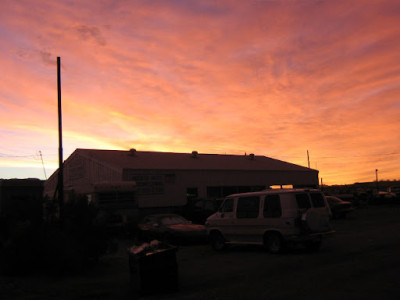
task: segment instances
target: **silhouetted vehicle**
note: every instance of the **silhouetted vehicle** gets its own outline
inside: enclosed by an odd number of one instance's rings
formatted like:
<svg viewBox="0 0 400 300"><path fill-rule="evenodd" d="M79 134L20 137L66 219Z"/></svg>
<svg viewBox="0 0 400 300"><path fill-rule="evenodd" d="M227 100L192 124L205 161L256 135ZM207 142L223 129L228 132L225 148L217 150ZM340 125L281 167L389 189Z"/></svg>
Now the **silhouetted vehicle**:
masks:
<svg viewBox="0 0 400 300"><path fill-rule="evenodd" d="M143 240L148 240L156 239L167 243L174 244L207 241L207 236L205 226L198 224L192 224L192 222L177 214L153 214L145 217L138 223L139 233L139 237Z"/></svg>
<svg viewBox="0 0 400 300"><path fill-rule="evenodd" d="M185 207L183 208L182 215L189 220L196 224L204 224L207 218L218 210L223 200L217 199L213 200L203 199L190 199Z"/></svg>
<svg viewBox="0 0 400 300"><path fill-rule="evenodd" d="M302 244L311 250L317 250L321 246L322 238L333 233L330 223L330 210L322 192L314 189L278 189L256 192L243 193L227 196L219 210L207 219L206 226L212 247L216 250L222 250L229 244L245 244L262 245L272 253L277 253L285 251L288 245Z"/></svg>
<svg viewBox="0 0 400 300"><path fill-rule="evenodd" d="M326 196L326 199L330 207L332 213L332 217L335 219L341 218L345 218L347 214L355 210L352 203L348 201L344 201L341 199L337 197L333 196Z"/></svg>
<svg viewBox="0 0 400 300"><path fill-rule="evenodd" d="M393 193L398 197L396 198L400 198L400 186L391 186L388 188L388 192Z"/></svg>
<svg viewBox="0 0 400 300"><path fill-rule="evenodd" d="M379 191L373 195L373 197L371 201L371 204L379 205L384 204L391 204L396 203L396 200L397 198L395 193L383 191Z"/></svg>

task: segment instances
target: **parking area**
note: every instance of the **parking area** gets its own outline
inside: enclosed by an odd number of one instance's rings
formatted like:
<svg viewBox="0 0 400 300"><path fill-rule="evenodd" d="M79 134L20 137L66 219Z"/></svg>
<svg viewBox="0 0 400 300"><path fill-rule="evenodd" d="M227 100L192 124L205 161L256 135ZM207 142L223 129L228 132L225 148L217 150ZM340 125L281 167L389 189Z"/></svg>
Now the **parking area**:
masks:
<svg viewBox="0 0 400 300"><path fill-rule="evenodd" d="M311 253L298 248L284 254L269 254L259 247L241 246L232 247L222 252L214 252L209 245L181 246L177 253L179 272L179 290L171 293L158 293L141 296L144 299L397 299L400 289L400 206L372 206L360 209L347 218L332 221L337 234L324 241L320 251ZM99 264L84 274L62 278L1 278L0 298L5 299L134 299L140 297L132 289L129 279L128 258L125 250L130 241L121 241L120 250L116 253L102 258Z"/></svg>

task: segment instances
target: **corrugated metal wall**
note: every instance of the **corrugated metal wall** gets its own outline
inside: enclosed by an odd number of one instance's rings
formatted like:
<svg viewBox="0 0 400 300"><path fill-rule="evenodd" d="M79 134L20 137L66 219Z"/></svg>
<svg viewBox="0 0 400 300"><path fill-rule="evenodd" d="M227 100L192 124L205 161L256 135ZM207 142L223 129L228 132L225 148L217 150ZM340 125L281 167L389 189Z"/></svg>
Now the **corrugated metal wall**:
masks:
<svg viewBox="0 0 400 300"><path fill-rule="evenodd" d="M262 186L266 188L271 185L284 185L291 184L295 186L318 186L318 171L312 171L308 172L300 171L216 171L194 170L142 170L126 169L124 171L123 180L135 180L137 185L137 196L139 207L158 207L181 206L186 204L188 189L197 190L198 198L206 199L210 197L207 193L209 187L245 187Z"/></svg>

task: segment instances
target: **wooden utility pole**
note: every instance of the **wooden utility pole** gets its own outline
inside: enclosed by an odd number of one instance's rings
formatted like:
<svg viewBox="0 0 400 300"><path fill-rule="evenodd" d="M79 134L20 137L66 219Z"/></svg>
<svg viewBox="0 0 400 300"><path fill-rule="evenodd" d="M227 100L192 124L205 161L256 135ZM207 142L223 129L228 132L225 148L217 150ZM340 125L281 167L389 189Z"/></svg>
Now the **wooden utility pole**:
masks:
<svg viewBox="0 0 400 300"><path fill-rule="evenodd" d="M309 152L307 149L307 158L308 164L308 168L310 168L310 161L309 156Z"/></svg>
<svg viewBox="0 0 400 300"><path fill-rule="evenodd" d="M58 99L58 123L59 145L59 160L58 183L58 199L60 219L61 224L63 223L64 211L63 212L64 204L64 193L63 170L63 158L62 135L62 121L61 98L61 70L60 57L57 57L57 77Z"/></svg>

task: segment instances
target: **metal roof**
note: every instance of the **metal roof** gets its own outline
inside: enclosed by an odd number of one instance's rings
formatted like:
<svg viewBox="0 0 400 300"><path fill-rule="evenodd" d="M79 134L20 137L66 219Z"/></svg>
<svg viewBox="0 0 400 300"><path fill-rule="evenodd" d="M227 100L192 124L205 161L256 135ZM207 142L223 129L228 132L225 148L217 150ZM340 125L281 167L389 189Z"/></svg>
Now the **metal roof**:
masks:
<svg viewBox="0 0 400 300"><path fill-rule="evenodd" d="M254 192L238 193L232 194L228 196L230 197L234 197L243 196L241 197L248 196L259 196L271 194L286 194L291 193L308 192L312 192L310 193L316 192L320 192L320 190L319 189L309 188L291 188L287 189L283 188L284 189L270 189L259 191Z"/></svg>
<svg viewBox="0 0 400 300"><path fill-rule="evenodd" d="M194 151L191 153L156 152L148 151L137 151L133 149L125 151L121 150L76 149L72 156L76 154L102 163L113 169L137 169L160 170L230 170L275 171L298 171L319 172L316 170L264 156L254 155L236 155L208 154L198 153Z"/></svg>

